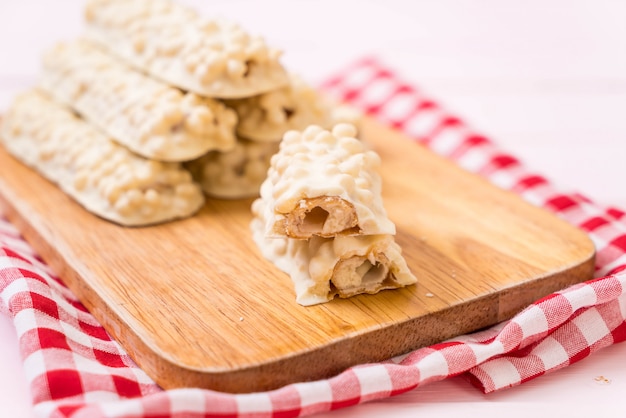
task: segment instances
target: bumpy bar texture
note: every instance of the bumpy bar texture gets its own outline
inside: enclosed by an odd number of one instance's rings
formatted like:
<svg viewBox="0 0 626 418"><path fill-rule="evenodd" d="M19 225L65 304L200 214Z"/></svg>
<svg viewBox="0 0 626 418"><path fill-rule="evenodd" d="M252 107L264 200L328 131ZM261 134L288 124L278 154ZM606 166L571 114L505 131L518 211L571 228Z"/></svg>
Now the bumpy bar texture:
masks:
<svg viewBox="0 0 626 418"><path fill-rule="evenodd" d="M303 239L315 236L395 234L395 224L388 219L381 196L382 182L377 170L380 164L380 158L376 152L367 149L365 144L355 138L356 128L349 124L338 124L330 132L318 126L309 126L303 131L289 131L284 136L278 153L273 156L267 176L261 187L260 194L264 202L266 223L265 232L267 236L286 236Z"/></svg>
<svg viewBox="0 0 626 418"><path fill-rule="evenodd" d="M237 142L234 149L226 152L213 151L195 160L185 163L185 167L189 169L194 179L201 184L203 190L208 196L224 199L239 199L259 196L260 187L266 177L271 158L278 150L279 144L275 142L255 142L240 138Z"/></svg>
<svg viewBox="0 0 626 418"><path fill-rule="evenodd" d="M340 122L358 123L359 116L357 112L336 104L316 91L300 77L292 74L290 78L290 84L283 88L248 98L226 101L237 113L239 121L237 128L237 134L241 137L257 141L279 141L288 130L302 130L311 125L318 125L325 128L329 128Z"/></svg>
<svg viewBox="0 0 626 418"><path fill-rule="evenodd" d="M306 306L327 302L335 297L346 298L361 294L374 294L385 289L396 289L416 283L417 279L410 271L401 253L401 249L392 235L339 236L332 238L313 237L307 240L288 238L267 238L265 234L264 203L261 199L256 199L252 206L253 218L251 225L253 239L264 257L290 276L294 286L297 303Z"/></svg>
<svg viewBox="0 0 626 418"><path fill-rule="evenodd" d="M234 131L237 120L235 112L220 102L190 93L185 93L132 69L87 41L79 40L74 42L60 43L45 53L43 59L43 73L39 85L55 99L71 107L84 118L123 145L144 157L164 161L187 161L198 157L211 150L228 150L234 147L236 140Z"/></svg>
<svg viewBox="0 0 626 418"><path fill-rule="evenodd" d="M30 90L18 96L3 118L0 133L0 139L8 151L21 161L30 166L54 183L89 211L103 218L122 225L131 226L150 225L189 216L196 212L205 201L199 185L193 182L190 173L182 168L179 163L166 163L142 158L108 138L89 124L78 118L70 111L36 90Z"/></svg>
<svg viewBox="0 0 626 418"><path fill-rule="evenodd" d="M222 98L236 98L247 97L282 87L288 83L288 76L279 61L281 51L268 47L263 38L251 36L238 25L228 22L204 19L193 10L168 0L90 0L86 6L87 36L92 40L99 43L131 64L171 84L207 97Z"/></svg>

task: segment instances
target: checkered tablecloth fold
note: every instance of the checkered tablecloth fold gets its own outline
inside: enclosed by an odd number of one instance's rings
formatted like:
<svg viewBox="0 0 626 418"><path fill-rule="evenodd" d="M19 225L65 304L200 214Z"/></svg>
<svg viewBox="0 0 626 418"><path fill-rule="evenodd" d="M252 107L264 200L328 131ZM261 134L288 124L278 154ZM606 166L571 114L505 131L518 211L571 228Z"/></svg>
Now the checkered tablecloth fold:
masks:
<svg viewBox="0 0 626 418"><path fill-rule="evenodd" d="M369 57L349 65L323 83L322 88L331 95L394 127L467 170L480 174L498 186L515 192L531 203L547 209L587 232L597 247L596 278L545 297L528 307L510 320L480 332L462 336L379 363L353 367L330 379L294 384L269 392L235 395L199 389L161 390L107 333L5 219L0 218L0 312L12 317L17 331L26 374L30 384L36 411L40 416L123 417L181 416L190 417L296 417L345 407L398 394L450 376L465 375L486 393L514 386L581 360L602 348L626 340L626 214L619 208L598 206L580 194L559 192L545 177L528 171L521 162L434 101L375 58Z"/></svg>

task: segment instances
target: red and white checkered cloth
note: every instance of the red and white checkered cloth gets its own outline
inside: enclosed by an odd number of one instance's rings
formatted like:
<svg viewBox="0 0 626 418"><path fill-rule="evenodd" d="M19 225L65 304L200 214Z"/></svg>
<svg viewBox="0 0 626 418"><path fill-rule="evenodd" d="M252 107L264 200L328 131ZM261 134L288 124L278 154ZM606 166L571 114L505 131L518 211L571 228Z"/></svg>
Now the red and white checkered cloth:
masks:
<svg viewBox="0 0 626 418"><path fill-rule="evenodd" d="M543 298L510 320L479 333L460 337L381 363L354 367L331 379L290 385L270 392L236 395L198 389L162 390L136 366L124 351L101 327L8 222L0 218L0 310L13 318L17 331L26 374L30 384L36 411L40 416L121 417L173 416L238 417L297 417L344 407L401 393L450 376L465 374L486 393L516 385L576 362L602 348L626 339L626 214L618 209L600 207L581 196L560 193L542 177L528 172L519 162L405 82L375 59L368 58L352 64L322 85L326 91L392 125L468 170L479 173L501 187L515 191L532 203L550 210L589 233L597 247L597 278Z"/></svg>

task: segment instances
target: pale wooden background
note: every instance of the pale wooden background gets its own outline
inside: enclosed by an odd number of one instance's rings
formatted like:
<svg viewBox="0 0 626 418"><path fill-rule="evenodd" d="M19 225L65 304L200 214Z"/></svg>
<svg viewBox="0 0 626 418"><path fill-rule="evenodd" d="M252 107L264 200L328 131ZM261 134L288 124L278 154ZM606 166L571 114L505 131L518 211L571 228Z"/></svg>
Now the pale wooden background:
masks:
<svg viewBox="0 0 626 418"><path fill-rule="evenodd" d="M290 69L315 82L360 56L376 53L411 80L536 171L548 177L565 191L577 190L599 202L626 208L626 166L623 162L626 148L626 2L615 0L497 1L443 0L439 1L269 0L260 3L249 0L185 0L202 9L205 14L231 18L285 50L284 63ZM626 345L617 345L602 351L576 365L507 391L483 396L460 378L432 384L395 398L325 414L329 417L406 417L425 416L452 417L469 414L485 417L520 416L542 411L542 417L552 412L572 417L626 410L622 404L626 386ZM80 33L83 0L27 0L15 1L1 0L0 11L0 112L14 94L32 84L37 75L40 51L55 40L71 38ZM0 315L0 416L27 417L33 416L26 381L17 350L16 333L9 318ZM594 380L599 376L609 377L611 384L602 386Z"/></svg>

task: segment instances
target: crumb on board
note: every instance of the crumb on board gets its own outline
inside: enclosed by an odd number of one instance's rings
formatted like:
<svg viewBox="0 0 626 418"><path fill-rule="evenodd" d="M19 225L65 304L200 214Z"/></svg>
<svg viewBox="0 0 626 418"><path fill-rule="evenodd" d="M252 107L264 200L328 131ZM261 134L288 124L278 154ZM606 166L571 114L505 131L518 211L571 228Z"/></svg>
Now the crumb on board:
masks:
<svg viewBox="0 0 626 418"><path fill-rule="evenodd" d="M611 380L602 375L601 375L594 377L594 380L597 384L602 385L609 385L611 382Z"/></svg>

